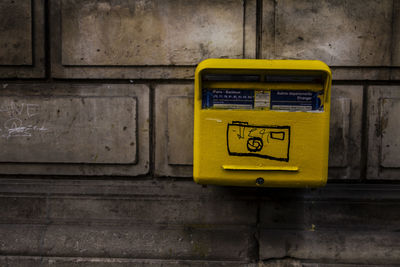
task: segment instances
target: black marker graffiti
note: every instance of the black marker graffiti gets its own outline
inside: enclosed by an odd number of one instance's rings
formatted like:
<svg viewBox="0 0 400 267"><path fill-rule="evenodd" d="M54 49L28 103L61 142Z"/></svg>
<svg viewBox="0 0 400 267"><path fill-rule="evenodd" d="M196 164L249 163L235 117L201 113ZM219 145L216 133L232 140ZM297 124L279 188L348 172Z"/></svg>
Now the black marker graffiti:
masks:
<svg viewBox="0 0 400 267"><path fill-rule="evenodd" d="M249 156L265 158L266 159L289 162L290 136L290 126L263 126L249 125L248 122L233 121L227 125L227 147L229 155L236 156Z"/></svg>
<svg viewBox="0 0 400 267"><path fill-rule="evenodd" d="M247 140L247 147L248 151L253 152L257 152L262 150L263 146L263 142L262 138L258 137L252 137Z"/></svg>

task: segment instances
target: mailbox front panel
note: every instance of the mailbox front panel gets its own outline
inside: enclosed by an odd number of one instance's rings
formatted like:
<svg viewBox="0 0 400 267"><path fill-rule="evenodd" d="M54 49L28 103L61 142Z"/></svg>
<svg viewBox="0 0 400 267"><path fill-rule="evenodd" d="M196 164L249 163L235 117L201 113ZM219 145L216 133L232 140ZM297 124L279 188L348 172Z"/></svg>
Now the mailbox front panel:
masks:
<svg viewBox="0 0 400 267"><path fill-rule="evenodd" d="M288 187L300 187L304 186L317 187L325 184L327 178L329 139L330 92L331 76L329 68L320 61L237 60L221 59L211 59L202 62L196 70L195 85L194 163L194 180L201 184L211 184L247 186Z"/></svg>

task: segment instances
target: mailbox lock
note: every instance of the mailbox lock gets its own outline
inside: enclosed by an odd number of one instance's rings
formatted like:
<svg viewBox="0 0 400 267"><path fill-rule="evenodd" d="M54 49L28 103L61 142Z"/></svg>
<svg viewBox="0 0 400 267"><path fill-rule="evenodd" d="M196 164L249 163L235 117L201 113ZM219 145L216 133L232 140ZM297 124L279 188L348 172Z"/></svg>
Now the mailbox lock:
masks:
<svg viewBox="0 0 400 267"><path fill-rule="evenodd" d="M260 177L256 179L256 184L258 185L262 185L264 183L264 179L261 177Z"/></svg>

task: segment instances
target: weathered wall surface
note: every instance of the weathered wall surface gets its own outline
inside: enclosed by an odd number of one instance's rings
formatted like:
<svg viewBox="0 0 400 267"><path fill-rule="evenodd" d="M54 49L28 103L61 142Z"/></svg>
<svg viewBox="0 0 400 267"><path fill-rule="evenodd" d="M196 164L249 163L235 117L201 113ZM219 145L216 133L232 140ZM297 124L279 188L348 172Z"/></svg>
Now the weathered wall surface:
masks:
<svg viewBox="0 0 400 267"><path fill-rule="evenodd" d="M400 2L393 0L299 0L231 0L227 1L135 0L12 0L0 2L0 266L321 266L394 266L400 264L400 127ZM261 189L200 186L192 182L193 80L194 70L199 61L210 58L320 59L332 67L333 77L328 187L320 189Z"/></svg>

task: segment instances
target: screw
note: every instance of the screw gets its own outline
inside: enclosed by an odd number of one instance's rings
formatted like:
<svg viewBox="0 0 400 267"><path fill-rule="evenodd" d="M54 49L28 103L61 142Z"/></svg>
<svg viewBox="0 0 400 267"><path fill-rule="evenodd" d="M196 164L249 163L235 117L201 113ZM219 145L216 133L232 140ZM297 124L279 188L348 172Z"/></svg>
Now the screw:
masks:
<svg viewBox="0 0 400 267"><path fill-rule="evenodd" d="M264 179L261 177L260 177L256 179L256 184L258 185L262 185L264 183Z"/></svg>

